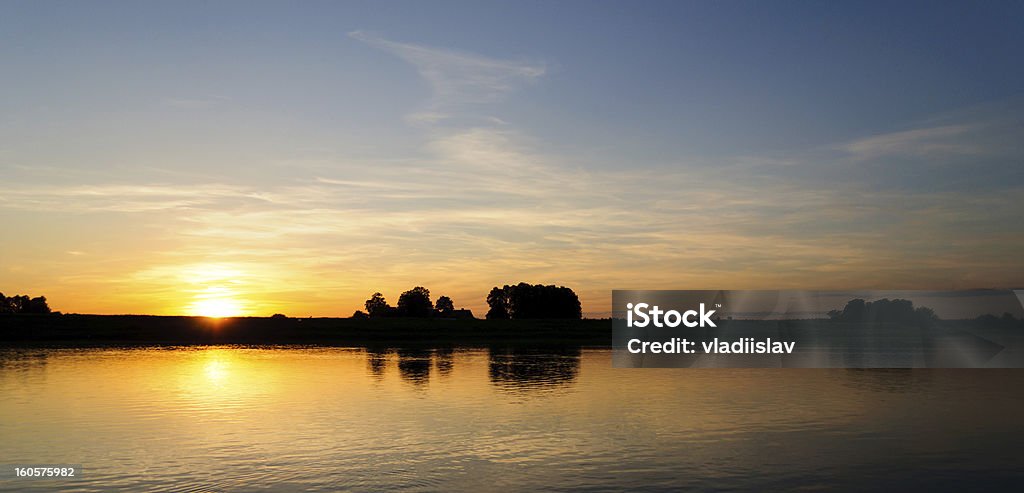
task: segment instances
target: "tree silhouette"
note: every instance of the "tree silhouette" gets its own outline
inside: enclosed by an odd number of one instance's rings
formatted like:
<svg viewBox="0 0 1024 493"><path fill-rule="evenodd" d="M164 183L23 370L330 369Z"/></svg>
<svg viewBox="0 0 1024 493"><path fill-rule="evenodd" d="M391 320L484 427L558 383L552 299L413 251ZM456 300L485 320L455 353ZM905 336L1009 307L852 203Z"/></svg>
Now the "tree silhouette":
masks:
<svg viewBox="0 0 1024 493"><path fill-rule="evenodd" d="M507 285L503 288L494 287L487 296L486 300L490 308L486 315L486 319L508 319L511 317L508 305L508 294L506 291L511 287Z"/></svg>
<svg viewBox="0 0 1024 493"><path fill-rule="evenodd" d="M1008 312L1005 312L1000 318L992 314L985 314L974 318L975 322L983 326L992 327L1002 327L1006 328L1019 327L1024 328L1024 318L1018 319L1012 314Z"/></svg>
<svg viewBox="0 0 1024 493"><path fill-rule="evenodd" d="M447 296L442 296L438 298L435 307L435 309L438 315L442 317L451 317L455 310L454 304L451 299Z"/></svg>
<svg viewBox="0 0 1024 493"><path fill-rule="evenodd" d="M931 327L933 323L940 319L931 308L922 306L914 309L914 320L919 325L926 328Z"/></svg>
<svg viewBox="0 0 1024 493"><path fill-rule="evenodd" d="M433 305L430 299L429 290L421 286L417 286L412 289L401 294L398 301L398 310L401 315L411 317L428 317L432 315L433 309Z"/></svg>
<svg viewBox="0 0 1024 493"><path fill-rule="evenodd" d="M387 316L391 310L391 308L383 296L380 292L375 292L364 304L367 314L371 317L378 317Z"/></svg>
<svg viewBox="0 0 1024 493"><path fill-rule="evenodd" d="M0 292L0 313L19 314L47 314L52 313L45 297L41 296L34 298L24 295L17 295L10 297L6 297Z"/></svg>
<svg viewBox="0 0 1024 493"><path fill-rule="evenodd" d="M449 318L473 318L471 311L464 309L456 309L450 297L444 295L439 298L436 306L431 302L429 289L421 286L417 286L407 291L403 292L400 296L396 307L391 307L380 292L376 292L364 303L366 312L358 311L353 314L353 318L376 317L408 317L427 318L437 316Z"/></svg>
<svg viewBox="0 0 1024 493"><path fill-rule="evenodd" d="M577 296L572 289L562 286L520 283L514 286L506 285L501 288L493 288L486 299L490 308L487 314L487 319L535 319L542 318L565 319L578 319L582 317L581 305Z"/></svg>
<svg viewBox="0 0 1024 493"><path fill-rule="evenodd" d="M842 311L832 309L828 314L832 321L858 323L887 323L913 325L927 328L931 326L938 318L932 309L927 307L914 307L912 301L904 299L896 299L892 300L885 298L870 302L866 302L862 299L855 299L848 302Z"/></svg>

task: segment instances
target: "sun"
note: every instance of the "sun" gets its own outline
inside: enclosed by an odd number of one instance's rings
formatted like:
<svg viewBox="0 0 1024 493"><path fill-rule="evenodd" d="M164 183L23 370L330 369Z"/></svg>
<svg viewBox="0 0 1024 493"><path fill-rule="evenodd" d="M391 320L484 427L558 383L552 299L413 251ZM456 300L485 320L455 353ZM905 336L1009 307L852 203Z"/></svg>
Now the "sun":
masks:
<svg viewBox="0 0 1024 493"><path fill-rule="evenodd" d="M254 301L260 298L251 288L254 276L246 272L239 266L228 264L195 264L180 267L177 274L183 287L179 311L188 315L211 318L242 317L251 316L254 310Z"/></svg>
<svg viewBox="0 0 1024 493"><path fill-rule="evenodd" d="M209 298L195 301L190 307L190 312L195 315L199 316L215 318L241 316L242 310L240 303L232 299L216 298Z"/></svg>

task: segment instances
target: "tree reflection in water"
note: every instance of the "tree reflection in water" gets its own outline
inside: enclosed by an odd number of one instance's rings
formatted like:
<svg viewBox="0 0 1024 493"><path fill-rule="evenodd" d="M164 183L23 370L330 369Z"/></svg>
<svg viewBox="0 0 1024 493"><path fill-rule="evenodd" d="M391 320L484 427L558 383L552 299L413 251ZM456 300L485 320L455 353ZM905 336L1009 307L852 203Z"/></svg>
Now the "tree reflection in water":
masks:
<svg viewBox="0 0 1024 493"><path fill-rule="evenodd" d="M399 373L403 380L418 386L426 385L429 382L430 374L432 351L428 349L399 349L397 352Z"/></svg>
<svg viewBox="0 0 1024 493"><path fill-rule="evenodd" d="M383 378L386 367L388 349L380 347L366 347L367 361L367 368L370 374L379 379Z"/></svg>
<svg viewBox="0 0 1024 493"><path fill-rule="evenodd" d="M491 347L489 357L489 377L492 384L500 390L511 392L523 392L558 388L570 385L575 381L579 371L581 351L581 347L535 348Z"/></svg>
<svg viewBox="0 0 1024 493"><path fill-rule="evenodd" d="M512 347L491 347L487 354L487 369L490 383L500 390L510 392L522 392L561 388L572 384L578 376L582 351L580 347L556 347L534 348ZM436 377L443 378L451 375L455 366L455 349L451 347L437 348L408 348L366 347L367 372L376 378L381 380L387 371L389 356L396 356L398 373L401 379L418 387L426 386L430 381L432 368ZM484 356L470 348L470 362L474 357L472 353Z"/></svg>
<svg viewBox="0 0 1024 493"><path fill-rule="evenodd" d="M434 350L434 365L440 377L448 376L451 372L454 366L454 349L450 347L440 348Z"/></svg>

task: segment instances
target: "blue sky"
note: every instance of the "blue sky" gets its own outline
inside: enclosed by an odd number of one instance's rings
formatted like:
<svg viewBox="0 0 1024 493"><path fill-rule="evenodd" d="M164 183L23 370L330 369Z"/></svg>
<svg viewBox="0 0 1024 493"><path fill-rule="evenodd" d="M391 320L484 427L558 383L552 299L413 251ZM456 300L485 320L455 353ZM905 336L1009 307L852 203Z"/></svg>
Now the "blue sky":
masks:
<svg viewBox="0 0 1024 493"><path fill-rule="evenodd" d="M171 2L10 2L0 20L0 59L5 85L0 97L0 168L9 182L0 193L0 218L11 233L0 244L1 290L49 293L57 306L82 311L150 311L179 314L208 299L230 299L246 313L286 310L325 315L354 309L375 289L395 299L399 291L420 283L478 310L490 285L522 280L572 285L584 296L585 312L603 313L612 288L933 288L1001 286L1019 283L1024 268L1014 254L1022 245L1020 192L1023 187L1024 5L1018 2L585 2Z"/></svg>

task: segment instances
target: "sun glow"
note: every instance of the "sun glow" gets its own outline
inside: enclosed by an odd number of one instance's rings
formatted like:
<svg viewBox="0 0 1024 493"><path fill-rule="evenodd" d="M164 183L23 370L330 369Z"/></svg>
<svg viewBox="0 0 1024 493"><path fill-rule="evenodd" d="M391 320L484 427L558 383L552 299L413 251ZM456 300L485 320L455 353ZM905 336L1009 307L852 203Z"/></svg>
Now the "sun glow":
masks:
<svg viewBox="0 0 1024 493"><path fill-rule="evenodd" d="M203 299L195 301L190 307L191 313L195 315L200 316L215 318L238 316L242 314L241 304L234 300L228 299Z"/></svg>
<svg viewBox="0 0 1024 493"><path fill-rule="evenodd" d="M189 315L216 318L244 316L248 314L249 308L248 296L244 292L246 274L239 269L219 264L200 264L181 269L181 281L191 285L192 301L184 308Z"/></svg>

